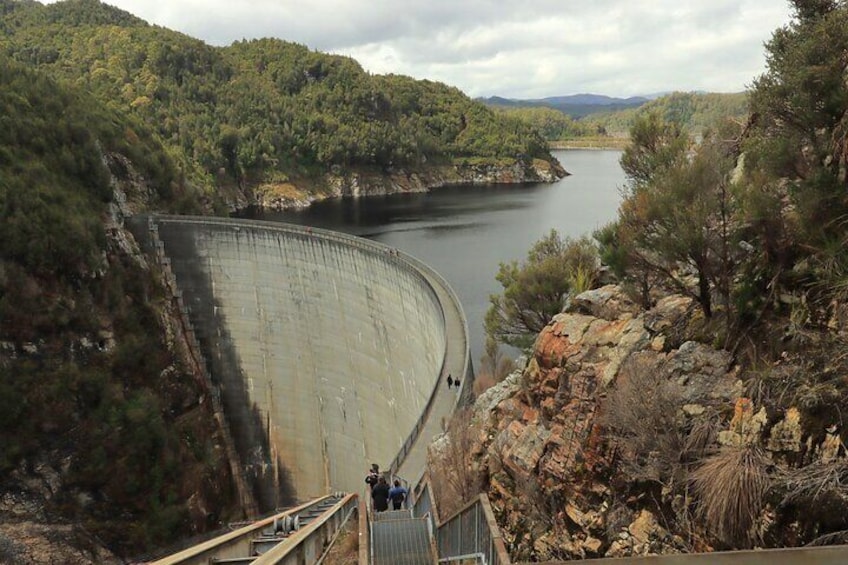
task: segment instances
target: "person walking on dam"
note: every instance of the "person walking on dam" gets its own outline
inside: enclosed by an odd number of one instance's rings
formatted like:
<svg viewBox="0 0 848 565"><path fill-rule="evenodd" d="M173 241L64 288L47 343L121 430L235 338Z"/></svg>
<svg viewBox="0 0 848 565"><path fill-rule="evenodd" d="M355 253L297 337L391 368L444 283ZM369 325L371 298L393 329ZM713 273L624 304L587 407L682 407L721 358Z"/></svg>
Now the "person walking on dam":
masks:
<svg viewBox="0 0 848 565"><path fill-rule="evenodd" d="M382 512L388 510L389 490L390 490L385 477L380 476L377 484L372 490L372 500L374 505L374 509L378 512Z"/></svg>
<svg viewBox="0 0 848 565"><path fill-rule="evenodd" d="M394 485L389 492L389 498L392 503L393 510L400 510L408 495L408 491L405 487L401 486L400 481L396 479L394 481Z"/></svg>

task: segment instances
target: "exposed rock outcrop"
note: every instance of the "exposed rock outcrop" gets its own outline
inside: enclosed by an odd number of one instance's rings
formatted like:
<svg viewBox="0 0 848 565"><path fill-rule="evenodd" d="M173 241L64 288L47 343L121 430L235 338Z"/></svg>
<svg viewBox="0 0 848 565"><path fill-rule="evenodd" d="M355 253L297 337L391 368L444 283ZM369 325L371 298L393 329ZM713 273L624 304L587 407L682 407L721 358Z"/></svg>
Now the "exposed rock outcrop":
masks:
<svg viewBox="0 0 848 565"><path fill-rule="evenodd" d="M473 420L480 428L471 465L483 478L507 545L514 559L534 561L708 551L718 542L729 548L733 544L712 534L711 525L699 519L699 503L688 495L688 473L724 449L754 446L771 455L775 482L788 454L815 453L824 461L844 460L844 446L835 431L820 439L806 432L799 410L757 407L747 395L739 371L730 354L686 337L705 323L696 305L688 297L668 296L644 313L617 287L608 286L578 295L539 335L525 367L480 396L473 408ZM791 511L781 508L779 502L762 501L770 518L752 526L761 530L750 538L779 545L792 545L792 540L780 541L780 524L793 519Z"/></svg>
<svg viewBox="0 0 848 565"><path fill-rule="evenodd" d="M568 174L558 162L534 159L528 163L518 159L500 163L485 162L435 166L428 167L420 171L396 170L385 173L374 171L343 171L336 169L323 176L323 189L308 191L291 182L262 184L252 191L257 206L270 209L303 208L315 201L326 198L376 196L401 193L422 192L449 185L481 185L498 183L517 184L536 182L554 182Z"/></svg>

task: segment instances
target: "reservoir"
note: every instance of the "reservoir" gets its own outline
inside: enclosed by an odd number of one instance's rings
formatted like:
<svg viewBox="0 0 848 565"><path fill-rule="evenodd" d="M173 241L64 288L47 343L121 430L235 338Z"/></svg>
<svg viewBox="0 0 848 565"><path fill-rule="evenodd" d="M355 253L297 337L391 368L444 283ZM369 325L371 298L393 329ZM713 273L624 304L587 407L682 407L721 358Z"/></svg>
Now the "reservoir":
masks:
<svg viewBox="0 0 848 565"><path fill-rule="evenodd" d="M586 150L560 150L552 152L571 175L554 184L496 185L473 187L446 187L423 193L323 201L303 210L279 212L250 212L252 218L320 227L372 239L414 256L431 266L445 278L458 295L468 319L472 358L476 368L484 351L485 335L482 323L489 304L489 295L503 290L495 278L500 263L515 260L522 262L532 244L553 229L573 238L588 234L615 219L625 179L619 164L620 151Z"/></svg>

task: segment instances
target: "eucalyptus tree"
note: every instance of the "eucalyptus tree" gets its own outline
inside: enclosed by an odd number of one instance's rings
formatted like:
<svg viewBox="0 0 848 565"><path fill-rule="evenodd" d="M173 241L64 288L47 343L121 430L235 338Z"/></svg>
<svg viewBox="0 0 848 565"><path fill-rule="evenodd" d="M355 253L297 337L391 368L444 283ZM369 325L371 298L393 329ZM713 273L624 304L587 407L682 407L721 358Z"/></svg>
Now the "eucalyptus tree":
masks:
<svg viewBox="0 0 848 565"><path fill-rule="evenodd" d="M548 234L535 243L528 253L526 261L520 264L516 261L501 263L496 278L503 288L503 294L490 295L490 307L486 314L484 323L487 334L495 340L520 348L529 347L537 335L564 306L568 296L590 288L596 279L598 266L597 248L587 236L579 239L564 238L555 230L551 230Z"/></svg>

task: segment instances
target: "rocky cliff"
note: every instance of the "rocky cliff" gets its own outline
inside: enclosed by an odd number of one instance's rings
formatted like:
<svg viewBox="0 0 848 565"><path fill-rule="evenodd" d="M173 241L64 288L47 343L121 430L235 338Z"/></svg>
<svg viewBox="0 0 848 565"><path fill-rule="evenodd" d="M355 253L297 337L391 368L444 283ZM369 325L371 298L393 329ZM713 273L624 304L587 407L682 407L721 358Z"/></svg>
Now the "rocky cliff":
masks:
<svg viewBox="0 0 848 565"><path fill-rule="evenodd" d="M323 185L319 190L307 190L296 183L266 183L258 186L236 206L243 205L249 200L264 208L277 209L305 207L315 200L326 198L376 196L409 192L425 192L431 189L451 185L516 184L542 182L553 183L568 174L556 159L549 161L534 158L532 161L510 160L497 163L491 162L464 162L449 166L433 166L420 171L398 170L387 172L370 172L366 171L346 172L336 169L325 175L322 181Z"/></svg>
<svg viewBox="0 0 848 565"><path fill-rule="evenodd" d="M848 476L838 410L842 377L823 337L794 350L788 344L778 360L752 370L736 363L729 352L710 346L716 332L688 297L667 296L648 311L641 311L614 285L581 294L541 332L523 369L481 395L472 409L473 427L458 434L470 434L469 464L484 485L513 558L533 561L705 551L738 547L799 545L845 529L846 493L840 482ZM469 440L451 436L450 442Z"/></svg>

